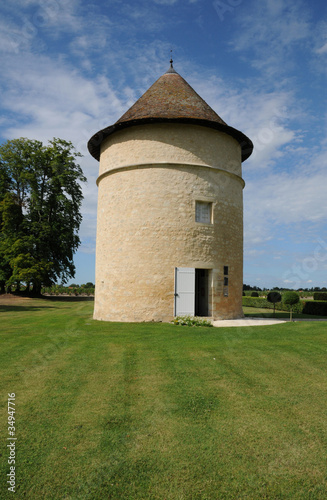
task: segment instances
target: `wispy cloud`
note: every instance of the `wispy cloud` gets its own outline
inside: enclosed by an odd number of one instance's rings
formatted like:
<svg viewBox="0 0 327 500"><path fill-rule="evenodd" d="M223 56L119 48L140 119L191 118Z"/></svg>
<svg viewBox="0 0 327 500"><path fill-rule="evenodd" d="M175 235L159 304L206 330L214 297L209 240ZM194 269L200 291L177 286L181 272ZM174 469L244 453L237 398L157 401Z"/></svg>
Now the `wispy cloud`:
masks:
<svg viewBox="0 0 327 500"><path fill-rule="evenodd" d="M195 89L228 124L240 130L248 135L254 143L254 152L246 164L246 169L254 170L258 169L262 170L275 164L284 154L285 147L296 140L300 140L301 133L297 132L297 137L290 120L299 114L299 104L292 89L284 90L267 91L251 80L243 81L241 85L237 82L225 82L213 76L206 78L190 77Z"/></svg>
<svg viewBox="0 0 327 500"><path fill-rule="evenodd" d="M271 171L268 175L263 175L248 181L244 193L245 219L245 251L248 259L252 259L252 252L263 248L273 240L275 245L279 237L288 242L288 246L292 246L293 241L300 240L302 245L310 244L325 233L325 225L327 217L326 191L327 179L327 150L322 148L323 154L321 152L312 158L304 168L299 165L297 172L291 170L283 173ZM274 256L275 248L269 252ZM316 161L321 162L318 169Z"/></svg>
<svg viewBox="0 0 327 500"><path fill-rule="evenodd" d="M77 150L84 155L80 162L89 184L83 186L84 200L82 209L83 221L80 233L82 241L81 251L89 251L94 248L96 220L96 208L97 190L95 181L98 174L98 164L89 154L87 150L87 142L94 133L114 122L126 109L125 102L127 98L124 91L122 99L113 88L110 81L104 76L89 78L85 77L79 71L63 60L54 60L48 57L26 52L11 60L9 55L6 56L6 75L0 76L0 82L3 90L1 94L2 109L8 113L7 119L1 121L2 136L9 139L15 137L28 137L46 142L53 137L59 137L72 141Z"/></svg>
<svg viewBox="0 0 327 500"><path fill-rule="evenodd" d="M230 44L234 50L240 52L251 51L250 62L254 67L266 73L271 77L276 73L280 73L284 71L289 71L294 62L294 55L293 50L296 45L297 49L301 43L306 44L308 39L312 37L312 26L308 9L306 4L300 0L296 3L291 0L254 0L245 10L237 11L239 31Z"/></svg>
<svg viewBox="0 0 327 500"><path fill-rule="evenodd" d="M0 123L3 139L24 136L45 141L55 136L71 140L84 155L80 162L89 181L84 188L83 222L81 232L84 252L93 252L95 232L98 164L89 154L86 148L87 141L94 133L116 121L167 68L172 44L178 54L177 70L228 124L243 131L253 140L255 148L253 155L244 165L245 189L244 193L246 260L264 262L272 248L276 263L286 258L277 242L302 232L302 243L322 232L327 218L324 188L327 184L326 172L327 134L327 113L322 112L322 98L313 107L314 95L320 89L317 75L324 77L327 50L326 22L313 19L311 5L300 0L250 0L246 2L226 2L232 9L220 25L221 39L213 31L203 38L203 29L207 29L214 11L214 1L207 7L197 0L161 0L119 1L86 3L82 0L15 0L1 4L0 43L3 70L0 76L2 115ZM230 41L228 54L219 53L219 60L225 69L224 79L220 79L213 69L218 59L215 46L217 39L222 47L227 37ZM190 28L201 31L201 39L190 35ZM238 63L246 70L235 76ZM306 93L306 78L311 92ZM197 24L201 17L201 27Z"/></svg>

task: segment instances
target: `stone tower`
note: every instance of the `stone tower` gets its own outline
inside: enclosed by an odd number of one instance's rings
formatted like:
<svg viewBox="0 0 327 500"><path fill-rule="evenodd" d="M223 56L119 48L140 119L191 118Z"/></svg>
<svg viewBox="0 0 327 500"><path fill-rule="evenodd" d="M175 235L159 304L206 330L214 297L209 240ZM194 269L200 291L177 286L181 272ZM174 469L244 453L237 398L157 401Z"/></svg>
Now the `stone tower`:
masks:
<svg viewBox="0 0 327 500"><path fill-rule="evenodd" d="M88 144L89 151L100 163L98 186L98 217L97 221L95 319L110 321L170 321L174 316L187 314L224 319L242 317L243 253L243 186L241 163L249 157L253 149L252 141L241 132L227 125L175 70L171 61L170 67L116 123L100 131L91 138Z"/></svg>

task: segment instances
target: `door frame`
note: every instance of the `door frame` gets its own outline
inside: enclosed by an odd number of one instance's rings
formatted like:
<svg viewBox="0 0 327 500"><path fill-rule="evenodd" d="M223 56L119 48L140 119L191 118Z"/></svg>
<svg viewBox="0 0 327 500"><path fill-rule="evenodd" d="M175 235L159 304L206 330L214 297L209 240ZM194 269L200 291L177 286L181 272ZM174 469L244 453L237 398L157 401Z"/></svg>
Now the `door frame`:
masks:
<svg viewBox="0 0 327 500"><path fill-rule="evenodd" d="M213 294L212 285L212 273L213 269L207 267L205 268L175 267L174 282L174 316L187 315L194 316L196 307L196 294L197 292L195 284L196 284L196 271L204 270L208 272L207 283L208 288L207 292L208 310L208 317L212 317L212 292ZM192 290L188 293L193 294L193 310L188 312L178 312L178 298L180 293L184 293L178 290L178 274L180 270L187 272L194 271L193 276L193 292Z"/></svg>

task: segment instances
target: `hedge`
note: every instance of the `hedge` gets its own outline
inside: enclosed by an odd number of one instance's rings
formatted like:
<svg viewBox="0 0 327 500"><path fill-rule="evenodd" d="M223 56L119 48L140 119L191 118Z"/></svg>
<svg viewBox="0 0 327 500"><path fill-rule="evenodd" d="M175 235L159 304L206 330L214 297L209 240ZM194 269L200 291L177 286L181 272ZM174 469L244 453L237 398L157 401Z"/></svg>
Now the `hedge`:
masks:
<svg viewBox="0 0 327 500"><path fill-rule="evenodd" d="M242 305L245 306L249 307L266 308L273 309L273 304L269 303L265 298L256 298L248 296L244 296L246 297L242 297Z"/></svg>
<svg viewBox="0 0 327 500"><path fill-rule="evenodd" d="M263 298L247 297L242 297L242 305L246 307L251 307L273 309L273 304L268 302L267 299ZM275 308L276 310L285 311L289 311L289 306L287 306L281 302L275 304ZM302 312L303 302L299 302L299 303L294 305L292 309L293 309L293 312L300 313Z"/></svg>
<svg viewBox="0 0 327 500"><path fill-rule="evenodd" d="M303 311L301 311L305 314L319 315L323 316L327 316L327 302L325 301L307 301L303 303Z"/></svg>
<svg viewBox="0 0 327 500"><path fill-rule="evenodd" d="M313 295L313 299L316 301L327 301L327 292L314 292Z"/></svg>
<svg viewBox="0 0 327 500"><path fill-rule="evenodd" d="M327 301L301 301L293 306L293 312L306 314L311 315L323 316L327 316ZM268 302L266 299L262 298L248 297L242 297L242 305L246 307L251 307L273 309L273 304ZM280 302L281 303L276 303L276 310L285 311L289 311L289 307L284 304Z"/></svg>

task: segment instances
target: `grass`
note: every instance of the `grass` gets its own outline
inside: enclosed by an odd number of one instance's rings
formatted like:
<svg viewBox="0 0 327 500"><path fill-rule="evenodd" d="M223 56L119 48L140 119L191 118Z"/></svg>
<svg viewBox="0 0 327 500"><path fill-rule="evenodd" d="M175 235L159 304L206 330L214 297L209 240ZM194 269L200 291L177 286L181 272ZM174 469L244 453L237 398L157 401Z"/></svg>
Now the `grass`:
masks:
<svg viewBox="0 0 327 500"><path fill-rule="evenodd" d="M326 465L327 457L327 382L326 377L327 323L288 323L262 327L214 328L198 328L151 323L132 324L96 322L91 319L92 303L42 300L19 301L1 308L0 396L2 401L0 419L2 432L0 480L0 499L12 498L5 483L7 470L6 425L7 393L16 392L17 444L17 485L15 498L88 499L252 499L325 499L327 495Z"/></svg>

